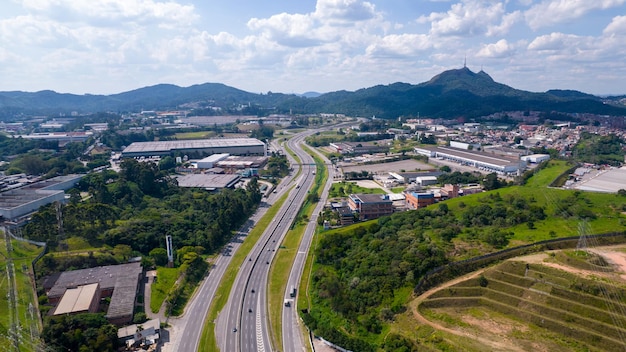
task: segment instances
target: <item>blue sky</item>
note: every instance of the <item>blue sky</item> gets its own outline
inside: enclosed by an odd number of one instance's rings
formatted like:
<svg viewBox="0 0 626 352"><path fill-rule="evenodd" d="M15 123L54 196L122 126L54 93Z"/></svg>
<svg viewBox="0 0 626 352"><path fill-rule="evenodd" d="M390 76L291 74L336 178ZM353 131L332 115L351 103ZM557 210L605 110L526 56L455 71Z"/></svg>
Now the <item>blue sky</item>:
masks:
<svg viewBox="0 0 626 352"><path fill-rule="evenodd" d="M395 82L420 83L445 70L462 67L466 56L468 68L476 72L482 69L499 82L521 89L538 92L550 89L574 89L593 94L626 94L626 0L334 0L2 0L0 10L0 90L35 91L49 89L65 93L111 94L161 83L168 83L186 86L208 82L222 83L254 93L352 90Z"/></svg>

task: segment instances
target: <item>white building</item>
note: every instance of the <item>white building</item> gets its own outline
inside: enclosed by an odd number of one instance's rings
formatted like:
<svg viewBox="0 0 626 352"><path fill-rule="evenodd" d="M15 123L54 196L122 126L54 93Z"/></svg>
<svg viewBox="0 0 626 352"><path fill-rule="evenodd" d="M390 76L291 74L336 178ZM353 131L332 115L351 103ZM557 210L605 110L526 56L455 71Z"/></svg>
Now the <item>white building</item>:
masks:
<svg viewBox="0 0 626 352"><path fill-rule="evenodd" d="M527 164L524 160L502 157L497 157L486 154L482 152L445 147L414 147L415 153L426 156L456 162L462 165L474 167L487 172L495 172L499 174L515 174L525 169Z"/></svg>
<svg viewBox="0 0 626 352"><path fill-rule="evenodd" d="M216 163L225 159L229 157L231 155L227 153L220 153L218 154L213 154L209 156L198 161L197 162L197 168L200 169L209 169L214 167Z"/></svg>
<svg viewBox="0 0 626 352"><path fill-rule="evenodd" d="M532 163L540 163L551 158L549 154L531 154L533 155L522 156L520 159L527 162Z"/></svg>

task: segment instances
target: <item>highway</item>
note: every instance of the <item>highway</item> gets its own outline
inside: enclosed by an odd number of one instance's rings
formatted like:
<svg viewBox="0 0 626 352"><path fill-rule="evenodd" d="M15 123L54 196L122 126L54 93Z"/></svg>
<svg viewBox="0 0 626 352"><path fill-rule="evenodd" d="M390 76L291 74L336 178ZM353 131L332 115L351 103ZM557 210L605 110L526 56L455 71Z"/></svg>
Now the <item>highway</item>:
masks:
<svg viewBox="0 0 626 352"><path fill-rule="evenodd" d="M234 237L224 250L216 259L211 267L207 276L201 283L197 291L186 307L184 316L177 318L173 318L169 322L172 326L171 340L166 343L163 347L164 352L170 351L195 352L198 350L201 334L208 312L208 310L226 269L230 263L233 255L239 248L241 244L250 231L266 212L270 205L280 198L282 192L288 188L293 179L293 175L289 175L278 185L276 194L272 194L262 202L258 210L240 230L237 236ZM287 155L292 165L294 164L294 160L288 155Z"/></svg>
<svg viewBox="0 0 626 352"><path fill-rule="evenodd" d="M292 166L299 165L301 173L294 172L282 180L276 189L276 194L272 193L226 248L224 252L217 257L209 273L188 305L182 318L171 319L172 328L171 341L164 345L163 351L173 351L194 352L198 350L200 338L209 307L232 257L249 232L258 222L270 206L286 192L290 192L288 198L255 245L242 265L235 280L227 303L217 318L215 332L219 349L223 351L268 351L281 350L275 346L271 346L270 338L267 302L267 281L271 263L279 246L294 220L314 181L316 168L313 158L302 150L299 145L308 136L331 127L326 127L321 129L305 131L294 136L287 143L289 147L300 158L301 164L294 160L290 155L286 154ZM300 246L295 263L288 281L298 288L303 266L315 227L319 207L323 206L324 201L320 201L307 228L307 232ZM291 328L282 331L289 335L288 340L283 342L286 351L299 351L303 349L303 343L300 331L297 325L297 310L292 305L294 309L283 312L283 324L287 324ZM322 196L324 200L331 181L328 182ZM284 315L291 312L291 316L286 321ZM333 127L335 128L350 124L345 123ZM275 141L273 147L277 149ZM296 173L298 178L294 180Z"/></svg>
<svg viewBox="0 0 626 352"><path fill-rule="evenodd" d="M299 322L297 300L297 289L294 297L292 288L298 288L300 283L308 253L316 228L319 214L322 210L327 198L329 189L332 185L334 170L330 166L328 169L329 174L318 202L307 225L291 270L284 295L284 300L290 301L289 306L282 305L282 346L284 352L293 352L306 351L304 346L307 342L303 341ZM317 153L319 157L323 159L328 164L330 163L323 154Z"/></svg>
<svg viewBox="0 0 626 352"><path fill-rule="evenodd" d="M290 228L314 181L314 172L316 167L312 158L296 145L309 135L316 131L306 131L291 138L288 142L289 147L295 152L302 161L301 172L291 190L288 198L253 249L240 269L231 291L231 295L226 306L219 316L216 330L220 351L269 351L276 350L271 346L267 308L267 281L271 264L275 254L283 238Z"/></svg>

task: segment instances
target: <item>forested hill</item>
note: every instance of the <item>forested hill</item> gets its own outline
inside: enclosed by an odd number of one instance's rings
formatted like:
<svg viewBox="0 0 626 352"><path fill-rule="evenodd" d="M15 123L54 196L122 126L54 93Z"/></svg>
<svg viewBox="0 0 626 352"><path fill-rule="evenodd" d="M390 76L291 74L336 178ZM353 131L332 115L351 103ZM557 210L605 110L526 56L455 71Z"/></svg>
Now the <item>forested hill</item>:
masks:
<svg viewBox="0 0 626 352"><path fill-rule="evenodd" d="M626 114L626 107L605 104L601 98L580 92L552 90L545 93L534 93L516 89L496 82L484 71L475 73L466 68L444 71L427 82L416 85L401 83L381 85L352 92L341 91L325 94L315 99L299 100L302 111L318 111L323 110L361 116L374 116L384 118L394 118L400 116L416 116L418 112L423 116L443 118L476 117L503 111L519 111L530 110L550 112L554 111L567 113L579 112L622 116Z"/></svg>
<svg viewBox="0 0 626 352"><path fill-rule="evenodd" d="M84 95L62 94L51 91L42 91L34 93L20 92L0 92L0 117L8 118L17 114L55 114L76 111L83 113L104 111L125 112L148 110L173 109L192 106L197 108L222 107L221 113L235 113L245 107L247 114L266 115L272 113L340 113L352 116L375 116L383 118L395 118L399 116L425 116L442 118L477 117L503 111L520 111L527 110L570 113L589 113L622 116L626 115L626 106L608 104L602 98L576 91L566 90L550 90L544 93L535 93L516 89L496 82L484 71L476 73L466 68L443 71L426 82L415 85L404 83L396 83L365 88L353 92L339 91L319 95L313 94L304 96L269 92L265 94L252 93L217 83L208 83L186 87L162 84L113 95Z"/></svg>

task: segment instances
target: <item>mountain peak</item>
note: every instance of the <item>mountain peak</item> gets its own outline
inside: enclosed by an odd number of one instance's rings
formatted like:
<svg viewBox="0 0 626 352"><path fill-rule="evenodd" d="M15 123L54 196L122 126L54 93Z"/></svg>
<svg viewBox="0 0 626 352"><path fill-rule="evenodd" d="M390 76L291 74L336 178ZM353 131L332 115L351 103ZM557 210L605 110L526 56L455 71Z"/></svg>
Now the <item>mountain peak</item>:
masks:
<svg viewBox="0 0 626 352"><path fill-rule="evenodd" d="M478 79L483 80L487 79L487 81L493 82L493 80L487 73L482 70L476 74L468 68L464 67L459 69L453 69L445 71L433 77L427 84L441 85L442 84L444 85L453 82L463 81L467 82Z"/></svg>
<svg viewBox="0 0 626 352"><path fill-rule="evenodd" d="M422 84L423 85L439 89L442 92L457 91L466 91L477 96L506 95L517 95L514 88L495 82L490 75L481 69L477 74L466 67L458 69L453 69L445 71L435 76L428 81Z"/></svg>

